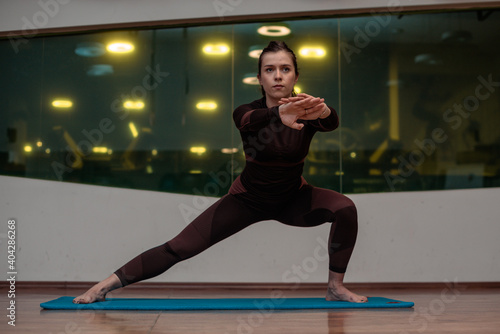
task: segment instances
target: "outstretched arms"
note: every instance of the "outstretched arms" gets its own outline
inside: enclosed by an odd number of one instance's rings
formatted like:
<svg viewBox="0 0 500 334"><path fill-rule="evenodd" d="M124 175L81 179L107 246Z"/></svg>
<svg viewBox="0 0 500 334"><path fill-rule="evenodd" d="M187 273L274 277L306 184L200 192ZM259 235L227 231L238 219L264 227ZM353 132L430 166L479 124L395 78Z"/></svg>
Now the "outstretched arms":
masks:
<svg viewBox="0 0 500 334"><path fill-rule="evenodd" d="M307 120L310 125L314 127L319 131L330 131L335 129L338 125L338 118L334 109L326 105L323 98L316 97L302 93L294 97L283 98L279 101L279 105L269 108L262 108L260 106L249 104L238 107L233 114L233 118L238 129L243 132L250 131L257 131L271 122L276 120L293 129L300 130L306 125L298 120Z"/></svg>

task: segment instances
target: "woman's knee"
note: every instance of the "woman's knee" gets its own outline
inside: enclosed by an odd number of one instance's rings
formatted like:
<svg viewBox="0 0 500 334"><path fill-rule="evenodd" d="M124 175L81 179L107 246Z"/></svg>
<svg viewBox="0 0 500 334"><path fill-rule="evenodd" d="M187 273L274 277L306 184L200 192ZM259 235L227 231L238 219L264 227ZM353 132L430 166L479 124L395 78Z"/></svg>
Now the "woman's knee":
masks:
<svg viewBox="0 0 500 334"><path fill-rule="evenodd" d="M347 208L352 208L350 209L356 211L356 206L354 202L348 197L342 194L332 191L327 198L328 198L327 203L329 207L333 212Z"/></svg>
<svg viewBox="0 0 500 334"><path fill-rule="evenodd" d="M343 207L341 208L347 208L349 207L353 209L351 210L357 210L356 207L355 203L349 198L345 196L344 195L344 200L342 201Z"/></svg>

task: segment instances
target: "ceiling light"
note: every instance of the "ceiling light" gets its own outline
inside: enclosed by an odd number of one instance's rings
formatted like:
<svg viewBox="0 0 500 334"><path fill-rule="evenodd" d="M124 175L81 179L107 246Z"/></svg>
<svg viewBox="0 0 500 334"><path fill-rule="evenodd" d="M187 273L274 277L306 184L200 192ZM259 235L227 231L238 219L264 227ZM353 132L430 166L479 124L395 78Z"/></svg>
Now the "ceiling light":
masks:
<svg viewBox="0 0 500 334"><path fill-rule="evenodd" d="M134 138L138 137L138 132L136 127L134 123L132 122L130 122L129 125L130 130Z"/></svg>
<svg viewBox="0 0 500 334"><path fill-rule="evenodd" d="M304 57L309 58L321 58L325 56L326 54L326 52L324 48L320 47L304 47L299 50L299 54Z"/></svg>
<svg viewBox="0 0 500 334"><path fill-rule="evenodd" d="M228 46L225 44L206 44L202 49L205 54L210 55L223 55L228 53L229 51L229 46Z"/></svg>
<svg viewBox="0 0 500 334"><path fill-rule="evenodd" d="M71 108L73 104L70 100L57 99L52 102L52 106L56 108L64 109Z"/></svg>
<svg viewBox="0 0 500 334"><path fill-rule="evenodd" d="M113 68L111 65L103 64L99 64L95 65L92 65L87 71L87 75L90 76L102 76L106 75L111 74L114 72Z"/></svg>
<svg viewBox="0 0 500 334"><path fill-rule="evenodd" d="M113 42L115 43L108 44L107 49L109 52L116 53L128 53L133 51L134 49L134 45L128 42Z"/></svg>
<svg viewBox="0 0 500 334"><path fill-rule="evenodd" d="M145 105L143 101L136 101L128 100L123 103L123 107L128 110L143 110Z"/></svg>
<svg viewBox="0 0 500 334"><path fill-rule="evenodd" d="M205 152L206 154L206 148L202 146L198 147L192 147L190 148L190 152L193 153L200 155L204 154Z"/></svg>
<svg viewBox="0 0 500 334"><path fill-rule="evenodd" d="M442 60L437 58L435 55L431 54L420 54L416 56L415 55L414 62L417 64L433 65L437 65L442 64Z"/></svg>
<svg viewBox="0 0 500 334"><path fill-rule="evenodd" d="M103 154L108 153L108 151L107 147L93 147L92 151L95 153L99 153Z"/></svg>
<svg viewBox="0 0 500 334"><path fill-rule="evenodd" d="M449 43L464 43L468 42L472 40L472 35L469 31L465 30L458 30L456 31L448 31L444 32L441 36L441 40L444 42Z"/></svg>
<svg viewBox="0 0 500 334"><path fill-rule="evenodd" d="M238 152L238 148L222 148L221 151L224 154L233 154Z"/></svg>
<svg viewBox="0 0 500 334"><path fill-rule="evenodd" d="M80 56L85 57L98 57L104 55L106 52L104 45L100 43L94 42L86 42L82 43L79 43L75 49L75 53Z"/></svg>
<svg viewBox="0 0 500 334"><path fill-rule="evenodd" d="M195 105L198 110L207 111L211 111L216 109L217 108L217 104L213 101L201 101Z"/></svg>
<svg viewBox="0 0 500 334"><path fill-rule="evenodd" d="M263 46L259 45L254 45L256 46L251 46L249 49L248 55L252 58L258 59L264 48Z"/></svg>
<svg viewBox="0 0 500 334"><path fill-rule="evenodd" d="M283 25L267 25L269 26L264 26L260 27L257 31L261 35L274 37L290 35L291 31L287 26Z"/></svg>
<svg viewBox="0 0 500 334"><path fill-rule="evenodd" d="M248 73L250 74L246 74L243 79L242 82L249 85L259 85L260 83L257 77L257 74L253 73Z"/></svg>

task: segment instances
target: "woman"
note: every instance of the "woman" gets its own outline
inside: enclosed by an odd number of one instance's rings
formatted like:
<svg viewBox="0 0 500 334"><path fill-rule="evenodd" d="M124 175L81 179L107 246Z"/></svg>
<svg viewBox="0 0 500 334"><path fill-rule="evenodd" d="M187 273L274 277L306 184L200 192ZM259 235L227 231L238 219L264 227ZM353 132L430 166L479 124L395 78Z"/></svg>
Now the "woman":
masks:
<svg viewBox="0 0 500 334"><path fill-rule="evenodd" d="M337 192L308 185L301 175L312 137L318 131L333 131L338 125L338 118L335 110L324 103L324 99L304 94L295 95L293 90L299 76L296 58L292 50L283 42L272 41L263 51L259 59L259 79L264 97L251 103L240 106L233 112L233 119L242 137L246 158L246 165L242 173L233 183L228 193L201 214L176 237L164 244L146 251L130 261L105 280L95 285L84 294L74 299L74 303L90 303L104 300L109 291L159 275L175 264L198 254L218 242L259 221L276 220L288 225L307 227L332 222L329 238L329 278L326 299L356 302L366 302L368 298L353 293L344 287L343 278L357 237L357 215L355 206L351 200Z"/></svg>

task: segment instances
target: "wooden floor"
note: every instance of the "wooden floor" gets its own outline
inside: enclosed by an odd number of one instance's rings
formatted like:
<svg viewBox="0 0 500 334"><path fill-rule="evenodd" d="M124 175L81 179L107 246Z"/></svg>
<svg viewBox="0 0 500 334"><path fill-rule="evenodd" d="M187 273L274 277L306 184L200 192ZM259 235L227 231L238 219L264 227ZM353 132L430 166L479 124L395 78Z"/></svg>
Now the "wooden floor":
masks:
<svg viewBox="0 0 500 334"><path fill-rule="evenodd" d="M63 296L74 296L80 293L83 289L49 287L16 289L16 327L8 326L7 309L8 305L7 294L3 289L0 304L1 313L0 333L51 333L56 334L69 333L215 333L219 334L284 333L396 333L400 334L415 333L500 333L500 288L481 289L460 284L455 286L446 286L431 288L406 288L402 289L360 288L355 291L371 296L378 296L414 302L416 307L410 309L374 310L318 310L261 312L257 311L141 311L64 311L44 310L39 307L40 303ZM122 298L128 297L145 298L219 298L251 297L270 298L273 289L225 289L217 288L199 289L171 288L167 289L149 288L125 288L111 293L109 297ZM296 290L281 290L285 297L324 297L324 291L312 288Z"/></svg>

